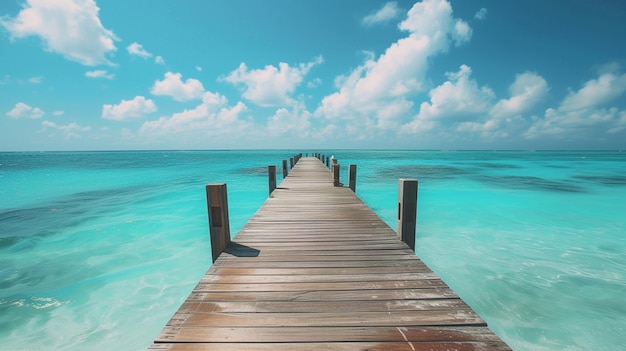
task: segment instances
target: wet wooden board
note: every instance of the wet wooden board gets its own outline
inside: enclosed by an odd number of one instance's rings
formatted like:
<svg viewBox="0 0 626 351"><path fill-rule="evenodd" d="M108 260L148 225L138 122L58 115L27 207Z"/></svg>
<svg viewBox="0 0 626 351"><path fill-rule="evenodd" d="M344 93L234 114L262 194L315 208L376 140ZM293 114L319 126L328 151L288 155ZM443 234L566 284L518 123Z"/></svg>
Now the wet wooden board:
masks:
<svg viewBox="0 0 626 351"><path fill-rule="evenodd" d="M257 212L234 238L233 242L211 267L156 339L151 350L459 350L510 350L506 344L490 331L485 322L418 258L378 216L347 188L333 187L330 171L317 158L302 158Z"/></svg>

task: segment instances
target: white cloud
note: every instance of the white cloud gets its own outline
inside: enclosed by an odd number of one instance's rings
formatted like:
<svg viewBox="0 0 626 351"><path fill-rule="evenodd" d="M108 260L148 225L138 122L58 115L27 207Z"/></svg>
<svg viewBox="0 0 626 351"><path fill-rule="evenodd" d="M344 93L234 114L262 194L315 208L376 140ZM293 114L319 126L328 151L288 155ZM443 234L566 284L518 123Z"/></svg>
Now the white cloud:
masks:
<svg viewBox="0 0 626 351"><path fill-rule="evenodd" d="M514 83L508 88L511 95L510 99L501 99L491 110L489 114L497 118L518 115L525 113L536 106L539 102L545 99L549 91L549 87L545 79L536 73L532 72L526 72L516 76Z"/></svg>
<svg viewBox="0 0 626 351"><path fill-rule="evenodd" d="M165 62L162 56L156 56L155 59L155 63L164 65L165 63Z"/></svg>
<svg viewBox="0 0 626 351"><path fill-rule="evenodd" d="M142 140L153 140L157 138L162 141L168 141L182 147L189 147L189 145L207 145L211 140L207 137L217 138L226 142L234 135L247 135L252 124L239 118L248 109L241 101L233 106L228 106L228 100L221 94L209 92L205 92L202 97L202 103L193 109L187 110L167 116L161 117L157 120L147 121L143 123L136 136Z"/></svg>
<svg viewBox="0 0 626 351"><path fill-rule="evenodd" d="M583 87L576 92L571 92L564 100L559 108L562 111L573 111L603 105L615 99L626 91L626 74L619 75L613 72L608 72L600 75L597 79L593 79L585 83Z"/></svg>
<svg viewBox="0 0 626 351"><path fill-rule="evenodd" d="M40 118L44 115L44 111L39 108L30 106L22 102L18 102L13 109L7 112L6 115L14 119L35 119Z"/></svg>
<svg viewBox="0 0 626 351"><path fill-rule="evenodd" d="M295 135L298 137L304 137L309 135L311 124L310 119L312 114L303 107L305 106L296 106L290 111L285 108L278 109L275 114L268 119L267 128L268 132L274 135L286 135L284 134Z"/></svg>
<svg viewBox="0 0 626 351"><path fill-rule="evenodd" d="M394 0L394 2L388 2L383 5L380 9L373 13L363 18L362 23L366 25L372 25L387 22L397 17L401 13L397 6L397 4Z"/></svg>
<svg viewBox="0 0 626 351"><path fill-rule="evenodd" d="M474 18L481 21L486 19L488 12L489 11L485 8L481 8L474 16Z"/></svg>
<svg viewBox="0 0 626 351"><path fill-rule="evenodd" d="M195 67L196 71L200 72L204 69L200 66L196 65Z"/></svg>
<svg viewBox="0 0 626 351"><path fill-rule="evenodd" d="M103 70L95 70L91 71L87 71L85 74L86 77L93 78L99 78L112 79L114 78L114 74L107 72L109 71Z"/></svg>
<svg viewBox="0 0 626 351"><path fill-rule="evenodd" d="M408 36L400 39L394 43L377 59L371 53L364 63L349 74L337 79L338 91L324 98L315 113L316 116L332 119L356 119L372 126L391 129L399 126L399 121L410 116L412 105L411 98L426 89L424 83L429 59L438 54L446 52L452 44L462 44L471 38L471 29L467 23L453 18L451 5L446 0L427 0L417 3L408 11L407 18L398 25L401 30L408 32Z"/></svg>
<svg viewBox="0 0 626 351"><path fill-rule="evenodd" d="M607 135L623 132L626 128L626 111L610 105L611 102L621 97L626 91L626 74L620 74L616 71L602 72L598 78L589 80L577 91L569 93L563 100L558 108L548 108L542 117L534 116L532 124L524 134L526 138L533 139L545 136L562 139L577 140L591 139L596 140L603 140Z"/></svg>
<svg viewBox="0 0 626 351"><path fill-rule="evenodd" d="M71 123L66 125L57 125L56 123L45 120L42 123L43 128L42 129L42 133L50 129L58 130L62 132L65 139L80 138L79 132L86 132L91 130L91 127L87 126L81 126L75 123Z"/></svg>
<svg viewBox="0 0 626 351"><path fill-rule="evenodd" d="M29 83L34 84L40 84L42 82L43 78L44 77L38 76L33 77L29 78Z"/></svg>
<svg viewBox="0 0 626 351"><path fill-rule="evenodd" d="M186 101L203 98L204 88L201 82L195 79L188 78L184 83L181 79L182 75L179 73L166 72L163 81L156 80L150 92L154 95L162 95L169 96L178 101Z"/></svg>
<svg viewBox="0 0 626 351"><path fill-rule="evenodd" d="M463 64L457 72L451 72L445 73L449 80L440 85L429 92L430 102L423 102L420 106L420 110L414 121L406 126L413 131L418 131L418 128L423 125L422 121L434 120L459 123L458 122L475 120L477 115L484 115L490 108L494 94L492 90L486 86L480 87L474 79L471 79L471 68ZM428 128L432 128L431 124Z"/></svg>
<svg viewBox="0 0 626 351"><path fill-rule="evenodd" d="M114 41L119 40L110 30L104 28L98 16L99 9L94 0L59 0L55 1L43 0L27 0L18 15L14 18L0 18L0 24L10 32L12 39L33 36L38 36L43 41L45 50L63 55L66 59L78 62L87 66L103 64L113 65L106 56L116 50Z"/></svg>
<svg viewBox="0 0 626 351"><path fill-rule="evenodd" d="M60 116L64 114L64 111L61 110L57 110L53 112L53 115L56 116Z"/></svg>
<svg viewBox="0 0 626 351"><path fill-rule="evenodd" d="M459 46L467 42L471 39L472 34L472 30L468 23L462 20L457 19L454 26L454 31L452 32L452 36L454 40L455 46Z"/></svg>
<svg viewBox="0 0 626 351"><path fill-rule="evenodd" d="M138 56L143 58L146 59L153 56L153 55L145 50L142 46L143 45L136 43L138 42L133 42L133 43L126 47L127 50L130 55Z"/></svg>
<svg viewBox="0 0 626 351"><path fill-rule="evenodd" d="M147 114L155 112L157 108L153 101L142 96L137 96L132 100L122 100L118 105L104 104L102 110L102 117L106 119L122 121L139 118Z"/></svg>
<svg viewBox="0 0 626 351"><path fill-rule="evenodd" d="M296 67L292 67L285 63L280 63L278 68L269 64L264 69L255 69L249 70L245 63L241 63L238 68L222 79L230 83L244 87L242 96L246 99L260 106L269 107L273 106L292 105L296 103L291 97L297 87L312 67L323 62L321 55L313 61L305 64L301 64Z"/></svg>

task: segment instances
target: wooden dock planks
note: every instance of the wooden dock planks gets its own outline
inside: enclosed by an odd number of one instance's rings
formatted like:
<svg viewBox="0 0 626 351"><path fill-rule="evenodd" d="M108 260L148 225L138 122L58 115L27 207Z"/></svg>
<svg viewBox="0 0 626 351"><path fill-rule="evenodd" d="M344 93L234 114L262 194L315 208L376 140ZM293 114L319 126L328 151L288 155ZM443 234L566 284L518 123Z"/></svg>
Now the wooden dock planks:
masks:
<svg viewBox="0 0 626 351"><path fill-rule="evenodd" d="M156 339L150 350L495 350L511 350L508 346L487 328L486 323L416 256L405 243L348 188L333 187L330 171L317 158L302 158L254 216L235 237L230 247L219 257Z"/></svg>

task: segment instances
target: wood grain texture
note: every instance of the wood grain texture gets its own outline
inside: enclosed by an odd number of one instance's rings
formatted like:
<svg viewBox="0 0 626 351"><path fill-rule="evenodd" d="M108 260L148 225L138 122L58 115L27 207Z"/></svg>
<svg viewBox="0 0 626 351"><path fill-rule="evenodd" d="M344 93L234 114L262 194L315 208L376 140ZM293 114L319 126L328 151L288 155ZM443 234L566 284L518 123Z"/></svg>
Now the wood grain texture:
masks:
<svg viewBox="0 0 626 351"><path fill-rule="evenodd" d="M211 267L156 339L150 350L417 350L511 350L506 344L490 331L485 322L421 261L405 243L348 188L334 187L331 172L316 158L305 157L299 161Z"/></svg>

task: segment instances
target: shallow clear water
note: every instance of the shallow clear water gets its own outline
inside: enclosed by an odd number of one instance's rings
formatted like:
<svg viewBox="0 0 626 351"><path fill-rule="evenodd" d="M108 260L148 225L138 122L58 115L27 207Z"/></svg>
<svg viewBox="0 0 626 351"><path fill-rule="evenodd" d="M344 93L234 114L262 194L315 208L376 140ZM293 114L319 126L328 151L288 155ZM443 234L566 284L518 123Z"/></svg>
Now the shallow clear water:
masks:
<svg viewBox="0 0 626 351"><path fill-rule="evenodd" d="M6 350L62 349L67 350L146 349L211 264L207 225L204 184L227 181L232 233L236 233L260 206L267 196L266 165L277 164L297 152L288 151L200 151L0 153L0 342ZM403 177L420 179L416 253L488 322L490 327L516 350L616 350L626 343L626 215L626 153L612 152L333 151L343 167L342 178L346 176L348 163L358 164L357 194L393 228L396 220L397 179Z"/></svg>

